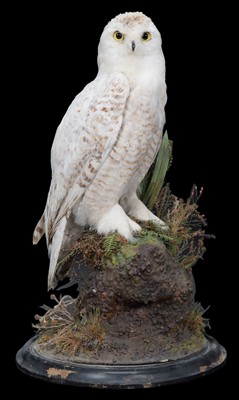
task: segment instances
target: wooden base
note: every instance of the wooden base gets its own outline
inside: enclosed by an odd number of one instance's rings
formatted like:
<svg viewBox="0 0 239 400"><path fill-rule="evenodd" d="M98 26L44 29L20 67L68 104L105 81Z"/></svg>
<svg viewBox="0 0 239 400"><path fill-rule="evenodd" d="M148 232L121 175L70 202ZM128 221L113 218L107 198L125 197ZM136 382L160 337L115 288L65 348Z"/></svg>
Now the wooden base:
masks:
<svg viewBox="0 0 239 400"><path fill-rule="evenodd" d="M68 360L65 361L44 356L35 350L35 338L30 339L18 352L16 356L17 367L23 372L33 377L60 384L68 385L92 387L96 388L123 389L149 388L178 383L194 379L207 374L215 370L223 365L226 359L226 351L213 337L207 336L207 345L202 351L192 356L175 361L163 362L150 364L120 365L79 364Z"/></svg>

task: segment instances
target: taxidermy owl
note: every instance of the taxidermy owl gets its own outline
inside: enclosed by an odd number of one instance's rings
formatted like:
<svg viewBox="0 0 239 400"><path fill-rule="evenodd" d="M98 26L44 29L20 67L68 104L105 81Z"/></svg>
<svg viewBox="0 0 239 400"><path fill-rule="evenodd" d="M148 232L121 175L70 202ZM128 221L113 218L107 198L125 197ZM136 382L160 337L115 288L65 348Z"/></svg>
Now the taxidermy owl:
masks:
<svg viewBox="0 0 239 400"><path fill-rule="evenodd" d="M56 267L61 257L62 250L86 226L96 230L100 234L106 235L112 232L117 232L128 240L133 240L133 233L140 230L140 226L131 217L139 221L154 221L163 228L167 226L150 211L138 198L136 192L138 187L154 160L161 144L165 115L164 109L166 101L165 62L161 46L161 35L151 20L140 12L130 12L116 16L106 25L100 39L98 50L98 73L95 79L78 94L69 107L56 132L51 152L52 179L44 212L34 231L33 240L35 245L45 233L50 259L48 285L49 289L57 285Z"/></svg>

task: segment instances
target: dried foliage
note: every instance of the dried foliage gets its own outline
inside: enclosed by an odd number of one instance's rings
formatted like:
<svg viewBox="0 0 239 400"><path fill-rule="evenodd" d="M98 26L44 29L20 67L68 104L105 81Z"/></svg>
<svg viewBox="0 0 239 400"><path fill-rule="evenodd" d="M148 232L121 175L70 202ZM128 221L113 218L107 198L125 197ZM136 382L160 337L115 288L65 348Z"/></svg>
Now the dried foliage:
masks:
<svg viewBox="0 0 239 400"><path fill-rule="evenodd" d="M189 197L186 202L182 199L179 199L171 193L168 183L162 190L155 206L155 211L159 218L163 219L169 226L168 236L173 239L165 244L182 267L189 268L193 266L203 255L206 249L204 245L204 238L212 238L215 236L205 234L206 221L204 216L199 213L197 203L202 193L202 188L198 194L196 185L194 184Z"/></svg>
<svg viewBox="0 0 239 400"><path fill-rule="evenodd" d="M116 233L113 233L107 236L98 235L96 231L90 230L86 230L82 232L82 233L78 241L70 248L67 256L62 260L58 264L58 270L60 269L59 267L70 261L78 254L82 255L83 260L92 267L101 267L114 258L114 256L120 249L123 245L128 243L126 239ZM69 276L69 273L66 275Z"/></svg>
<svg viewBox="0 0 239 400"><path fill-rule="evenodd" d="M209 319L203 318L203 316L208 309L204 310L200 303L195 303L191 311L183 320L183 322L187 328L195 334L199 334L204 333L206 327L210 327L209 323Z"/></svg>
<svg viewBox="0 0 239 400"><path fill-rule="evenodd" d="M103 261L103 256L104 250L103 252L105 237L100 235L99 235L94 231L88 230L82 231L82 233L78 241L70 248L67 256L62 260L58 264L58 270L60 265L60 264L64 264L72 259L76 255L80 253L83 255L84 260L90 262L91 265L96 266L101 266Z"/></svg>
<svg viewBox="0 0 239 400"><path fill-rule="evenodd" d="M39 322L33 326L38 329L38 343L41 349L53 350L58 353L65 354L72 356L76 355L81 350L90 351L100 346L103 341L105 333L100 322L100 311L96 308L87 313L85 309L79 310L76 304L77 300L69 296L64 296L58 301L56 297L53 295L50 297L58 303L53 308L46 306L41 307L47 312L42 316L36 315L35 318Z"/></svg>
<svg viewBox="0 0 239 400"><path fill-rule="evenodd" d="M154 206L154 210L156 215L161 219L164 220L168 220L168 215L173 208L176 200L176 196L172 194L170 188L169 183L165 184L160 193Z"/></svg>

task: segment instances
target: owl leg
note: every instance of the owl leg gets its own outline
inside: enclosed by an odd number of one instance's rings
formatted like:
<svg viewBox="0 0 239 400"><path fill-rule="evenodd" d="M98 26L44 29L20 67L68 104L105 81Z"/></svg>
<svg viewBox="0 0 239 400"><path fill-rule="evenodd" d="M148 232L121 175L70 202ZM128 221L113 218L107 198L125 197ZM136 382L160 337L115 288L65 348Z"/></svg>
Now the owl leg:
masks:
<svg viewBox="0 0 239 400"><path fill-rule="evenodd" d="M128 240L133 241L133 232L140 231L141 227L127 216L122 207L118 204L116 204L107 212L100 218L96 225L97 233L106 235L113 232L117 232Z"/></svg>
<svg viewBox="0 0 239 400"><path fill-rule="evenodd" d="M156 223L160 226L161 229L166 230L168 229L168 226L160 219L151 212L145 205L142 201L138 199L136 193L135 193L128 196L126 196L122 199L121 203L124 209L127 213L128 214L133 217L140 221L152 221Z"/></svg>

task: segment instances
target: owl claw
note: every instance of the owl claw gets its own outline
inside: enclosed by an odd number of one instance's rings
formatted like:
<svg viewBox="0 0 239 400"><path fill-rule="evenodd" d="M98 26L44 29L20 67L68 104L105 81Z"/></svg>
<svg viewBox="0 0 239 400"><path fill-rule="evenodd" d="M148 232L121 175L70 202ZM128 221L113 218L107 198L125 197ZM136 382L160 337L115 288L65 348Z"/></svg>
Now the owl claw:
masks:
<svg viewBox="0 0 239 400"><path fill-rule="evenodd" d="M164 223L160 225L160 228L164 231L169 231L169 227Z"/></svg>
<svg viewBox="0 0 239 400"><path fill-rule="evenodd" d="M122 236L126 238L127 240L132 242L134 240L133 236L133 232L141 231L141 227L127 216L122 207L118 204L116 204L101 218L97 224L97 232L100 234L107 235L113 232L118 232Z"/></svg>
<svg viewBox="0 0 239 400"><path fill-rule="evenodd" d="M159 226L161 230L166 231L170 230L169 229L168 225L165 224L162 220L157 217L154 218L156 219L151 219L152 222Z"/></svg>
<svg viewBox="0 0 239 400"><path fill-rule="evenodd" d="M137 198L136 194L132 196L124 199L124 204L129 210L129 214L133 217L140 221L151 221L160 227L160 229L164 230L165 231L169 230L169 227L160 219L156 216L146 207L144 203Z"/></svg>
<svg viewBox="0 0 239 400"><path fill-rule="evenodd" d="M131 229L133 232L140 232L142 228L134 221L127 216L127 219Z"/></svg>

